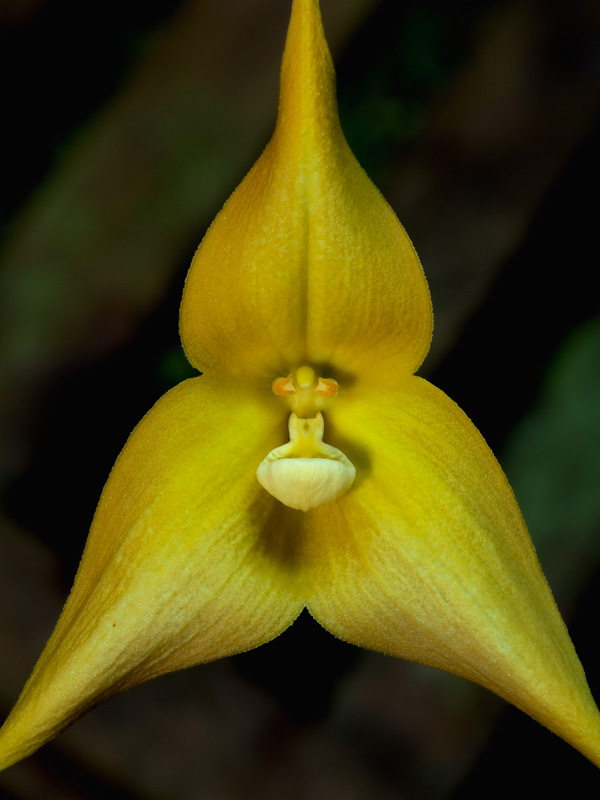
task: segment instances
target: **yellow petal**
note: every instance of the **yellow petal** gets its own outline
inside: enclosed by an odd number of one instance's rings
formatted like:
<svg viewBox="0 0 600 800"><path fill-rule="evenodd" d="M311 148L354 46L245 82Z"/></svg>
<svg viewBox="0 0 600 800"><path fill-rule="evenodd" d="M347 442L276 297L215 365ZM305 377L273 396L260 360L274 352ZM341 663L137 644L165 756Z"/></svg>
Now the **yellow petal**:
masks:
<svg viewBox="0 0 600 800"><path fill-rule="evenodd" d="M252 648L273 638L290 625L302 608L293 576L287 574L263 530L269 526L275 502L258 484L254 475L259 462L280 436L281 417L270 405L203 377L182 383L162 398L135 430L117 462L102 495L79 571L65 610L18 703L0 733L0 769L29 754L99 700L163 673Z"/></svg>
<svg viewBox="0 0 600 800"><path fill-rule="evenodd" d="M430 297L418 258L398 219L353 157L341 131L336 104L334 71L323 32L317 0L294 0L282 67L279 113L275 133L263 154L214 221L197 252L187 278L181 312L181 334L189 360L201 369L212 366L233 374L277 376L302 363L327 363L342 370L364 374L391 369L413 372L428 351L432 328Z"/></svg>
<svg viewBox="0 0 600 800"><path fill-rule="evenodd" d="M464 676L491 689L561 736L600 766L600 716L589 691L584 673L555 604L505 476L476 428L450 399L421 378L409 377L393 393L386 390L373 395L359 389L329 410L336 429L352 433L342 445L358 470L354 488L346 496L307 515L308 541L314 581L308 606L315 618L336 636L367 648L425 663Z"/></svg>

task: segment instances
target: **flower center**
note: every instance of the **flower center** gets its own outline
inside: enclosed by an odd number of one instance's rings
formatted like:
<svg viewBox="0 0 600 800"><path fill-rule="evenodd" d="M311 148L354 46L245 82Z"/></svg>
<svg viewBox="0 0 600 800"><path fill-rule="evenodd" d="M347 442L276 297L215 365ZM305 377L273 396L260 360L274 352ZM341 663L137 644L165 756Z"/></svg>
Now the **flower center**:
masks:
<svg viewBox="0 0 600 800"><path fill-rule="evenodd" d="M270 494L289 507L305 511L336 499L349 489L355 478L356 470L346 456L338 449L323 442L324 420L321 410L326 399L335 397L339 388L337 382L332 379L318 378L311 367L304 366L297 369L294 375L276 379L273 383L273 393L288 399L292 411L288 424L290 441L270 452L257 468L257 479Z"/></svg>

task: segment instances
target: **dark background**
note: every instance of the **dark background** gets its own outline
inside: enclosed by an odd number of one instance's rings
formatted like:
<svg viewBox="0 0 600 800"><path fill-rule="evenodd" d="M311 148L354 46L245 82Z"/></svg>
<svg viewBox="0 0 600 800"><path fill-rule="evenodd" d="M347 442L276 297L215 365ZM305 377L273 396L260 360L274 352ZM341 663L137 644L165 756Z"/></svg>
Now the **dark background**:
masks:
<svg viewBox="0 0 600 800"><path fill-rule="evenodd" d="M188 0L149 3L52 0L0 0L0 54L3 82L0 311L0 478L4 501L0 522L0 711L7 713L51 630L72 580L104 479L131 429L159 396L190 373L176 333L178 308L187 265L208 224L268 140L276 110L278 69L289 9L284 0ZM342 125L357 156L397 212L418 249L431 287L436 318L434 344L421 372L456 400L480 428L507 471L596 696L600 696L600 665L597 648L600 536L600 325L596 272L600 81L600 11L597 3L578 0L417 2L390 0L322 0L325 26L337 66ZM567 745L491 695L449 675L364 652L337 641L304 616L278 640L251 653L159 679L101 707L30 759L0 775L1 796L26 799L144 798L167 800L305 800L438 800L514 792L551 797L600 789L598 771Z"/></svg>

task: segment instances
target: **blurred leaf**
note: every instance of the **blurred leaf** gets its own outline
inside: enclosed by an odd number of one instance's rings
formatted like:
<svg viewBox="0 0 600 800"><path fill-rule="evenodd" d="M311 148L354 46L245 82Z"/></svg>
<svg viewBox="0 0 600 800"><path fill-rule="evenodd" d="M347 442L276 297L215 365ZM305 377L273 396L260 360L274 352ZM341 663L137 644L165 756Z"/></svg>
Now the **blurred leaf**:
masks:
<svg viewBox="0 0 600 800"><path fill-rule="evenodd" d="M582 579L600 558L600 315L575 330L566 340L552 363L538 405L515 429L509 441L503 462L545 566L551 583L557 582L557 588L576 578Z"/></svg>

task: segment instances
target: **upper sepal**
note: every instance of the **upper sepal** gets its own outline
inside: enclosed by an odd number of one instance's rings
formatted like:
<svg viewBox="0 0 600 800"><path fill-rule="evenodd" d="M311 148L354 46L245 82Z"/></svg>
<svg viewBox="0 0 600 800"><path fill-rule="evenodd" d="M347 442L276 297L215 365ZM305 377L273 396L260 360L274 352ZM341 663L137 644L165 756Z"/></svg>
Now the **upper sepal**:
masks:
<svg viewBox="0 0 600 800"><path fill-rule="evenodd" d="M247 376L284 374L287 369L302 363L327 363L331 368L364 374L391 369L411 373L418 367L428 350L432 329L432 312L428 288L416 252L396 216L354 158L341 131L336 103L334 73L321 22L317 0L294 0L282 66L279 112L275 132L264 153L213 222L195 256L187 278L181 310L181 335L188 358L201 369L209 367Z"/></svg>

